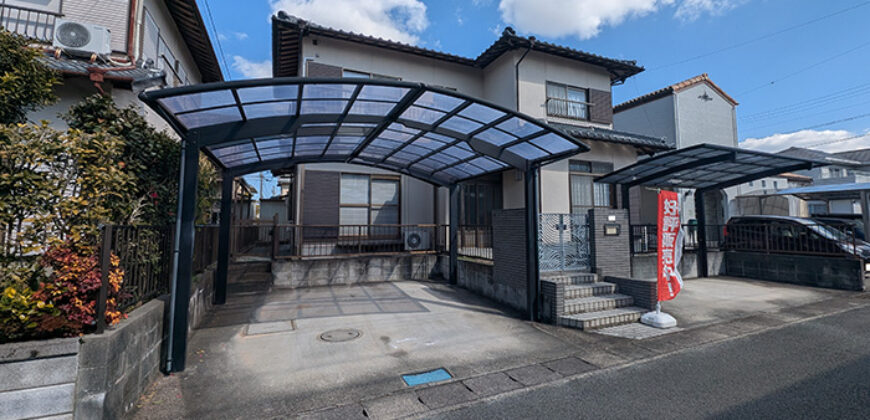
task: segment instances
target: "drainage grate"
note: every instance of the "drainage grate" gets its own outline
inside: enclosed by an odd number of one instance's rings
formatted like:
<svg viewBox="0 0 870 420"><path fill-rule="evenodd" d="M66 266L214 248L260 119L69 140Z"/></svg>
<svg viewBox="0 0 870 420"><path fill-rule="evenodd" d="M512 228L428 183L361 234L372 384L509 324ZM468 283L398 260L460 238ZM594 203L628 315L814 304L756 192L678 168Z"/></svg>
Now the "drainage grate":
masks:
<svg viewBox="0 0 870 420"><path fill-rule="evenodd" d="M430 371L413 374L402 375L402 378L408 386L416 386L434 382L438 382L448 380L452 378L452 375L443 368L438 368Z"/></svg>
<svg viewBox="0 0 870 420"><path fill-rule="evenodd" d="M327 331L320 335L320 339L327 342L344 342L353 340L358 338L362 335L361 331L355 329L347 328L339 329Z"/></svg>

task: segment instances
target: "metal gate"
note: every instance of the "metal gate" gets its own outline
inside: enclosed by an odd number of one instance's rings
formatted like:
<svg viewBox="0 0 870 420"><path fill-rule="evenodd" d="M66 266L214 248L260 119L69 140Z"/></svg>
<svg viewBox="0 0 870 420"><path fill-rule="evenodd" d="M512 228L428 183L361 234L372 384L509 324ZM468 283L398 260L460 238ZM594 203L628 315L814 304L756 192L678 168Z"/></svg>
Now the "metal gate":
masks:
<svg viewBox="0 0 870 420"><path fill-rule="evenodd" d="M587 215L583 214L541 214L538 226L539 272L566 271L592 271L592 247L590 235L590 228Z"/></svg>

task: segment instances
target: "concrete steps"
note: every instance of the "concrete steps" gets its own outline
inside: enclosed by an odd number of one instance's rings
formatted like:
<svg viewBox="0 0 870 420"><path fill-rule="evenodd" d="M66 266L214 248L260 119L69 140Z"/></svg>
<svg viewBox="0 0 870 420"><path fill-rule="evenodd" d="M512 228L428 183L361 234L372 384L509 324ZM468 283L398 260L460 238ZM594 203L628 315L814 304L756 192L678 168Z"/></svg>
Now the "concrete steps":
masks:
<svg viewBox="0 0 870 420"><path fill-rule="evenodd" d="M629 306L604 311L580 313L562 316L560 319L560 325L577 328L585 330L601 328L637 322L640 318L647 310L639 307Z"/></svg>
<svg viewBox="0 0 870 420"><path fill-rule="evenodd" d="M597 275L593 273L576 272L544 273L540 279L564 285L562 312L557 321L559 325L587 330L637 322L646 309L634 306L634 299L630 296L618 293L618 286L612 283L599 281Z"/></svg>

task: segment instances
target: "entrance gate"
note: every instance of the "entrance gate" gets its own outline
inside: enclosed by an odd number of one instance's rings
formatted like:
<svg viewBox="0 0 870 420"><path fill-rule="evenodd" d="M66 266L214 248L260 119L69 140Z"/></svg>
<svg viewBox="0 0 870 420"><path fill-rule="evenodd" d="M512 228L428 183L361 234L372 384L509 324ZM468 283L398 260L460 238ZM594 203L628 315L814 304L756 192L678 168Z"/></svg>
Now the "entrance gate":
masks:
<svg viewBox="0 0 870 420"><path fill-rule="evenodd" d="M577 271L592 272L592 248L589 221L587 214L541 214L538 226L539 272L570 271Z"/></svg>

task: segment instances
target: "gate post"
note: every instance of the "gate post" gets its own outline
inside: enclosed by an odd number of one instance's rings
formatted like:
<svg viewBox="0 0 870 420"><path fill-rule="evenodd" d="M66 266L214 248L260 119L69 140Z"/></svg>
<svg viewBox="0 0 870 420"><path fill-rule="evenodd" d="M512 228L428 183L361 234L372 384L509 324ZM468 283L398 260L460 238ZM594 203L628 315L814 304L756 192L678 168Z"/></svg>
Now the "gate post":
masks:
<svg viewBox="0 0 870 420"><path fill-rule="evenodd" d="M539 276L538 249L538 224L539 220L538 205L538 181L536 168L532 167L525 172L524 180L525 185L526 229L526 250L527 256L526 261L528 282L527 287L527 308L530 321L536 321L538 318L538 298Z"/></svg>

